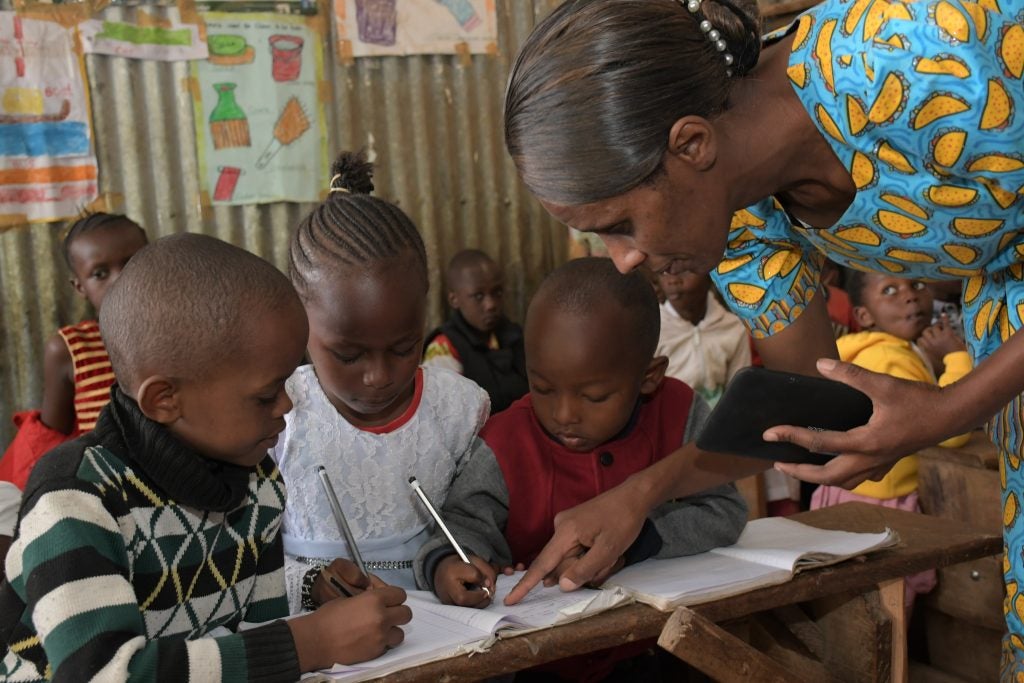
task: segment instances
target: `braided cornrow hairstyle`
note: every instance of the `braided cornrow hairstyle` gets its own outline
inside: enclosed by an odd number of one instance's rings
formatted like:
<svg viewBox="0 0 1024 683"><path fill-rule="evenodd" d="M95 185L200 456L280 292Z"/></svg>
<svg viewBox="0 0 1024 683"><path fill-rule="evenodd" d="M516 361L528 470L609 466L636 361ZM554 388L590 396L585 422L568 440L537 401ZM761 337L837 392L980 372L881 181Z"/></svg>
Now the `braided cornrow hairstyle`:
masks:
<svg viewBox="0 0 1024 683"><path fill-rule="evenodd" d="M369 195L375 189L372 181L373 167L362 152L342 152L332 166L332 178L328 197L299 223L293 234L290 249L290 273L293 284L304 299L313 274L324 268L348 267L371 268L379 261L410 255L419 267L425 287L427 280L427 261L424 243L417 229L405 213L391 202Z"/></svg>
<svg viewBox="0 0 1024 683"><path fill-rule="evenodd" d="M74 270L70 254L70 247L73 242L84 234L101 227L119 222L123 222L136 228L145 235L144 229L134 221L122 214L113 214L102 212L84 211L70 227L65 235L62 246L62 252L66 263L69 269Z"/></svg>

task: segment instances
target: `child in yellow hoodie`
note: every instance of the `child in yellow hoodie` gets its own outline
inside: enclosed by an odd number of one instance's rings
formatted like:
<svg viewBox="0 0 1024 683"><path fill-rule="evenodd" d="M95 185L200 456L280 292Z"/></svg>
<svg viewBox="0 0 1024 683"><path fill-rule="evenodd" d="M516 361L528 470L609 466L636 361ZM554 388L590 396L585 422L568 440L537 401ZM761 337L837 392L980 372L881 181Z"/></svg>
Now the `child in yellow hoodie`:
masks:
<svg viewBox="0 0 1024 683"><path fill-rule="evenodd" d="M847 281L847 291L853 305L853 314L862 331L840 337L837 341L840 358L870 370L909 380L945 386L959 380L971 370L972 363L963 341L946 319L932 325L933 297L925 283L892 275L851 271ZM851 491L831 486L820 486L812 496L811 508L815 509L852 501L857 501L920 512L918 500L918 459L914 453L899 460L881 480L864 482ZM912 606L915 595L928 592L935 586L935 571L930 571L907 577L905 600L908 612ZM966 442L969 436L965 434L942 442L941 446L956 447Z"/></svg>

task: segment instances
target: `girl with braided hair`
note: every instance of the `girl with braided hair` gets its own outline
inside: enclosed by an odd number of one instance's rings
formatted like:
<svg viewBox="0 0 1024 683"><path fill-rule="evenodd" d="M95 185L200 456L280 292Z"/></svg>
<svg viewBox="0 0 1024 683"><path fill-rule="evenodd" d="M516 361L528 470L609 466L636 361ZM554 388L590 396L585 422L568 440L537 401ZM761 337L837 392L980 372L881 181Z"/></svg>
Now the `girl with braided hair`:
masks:
<svg viewBox="0 0 1024 683"><path fill-rule="evenodd" d="M776 426L763 435L770 441L787 441L837 456L824 466L777 465L801 479L850 487L883 473L901 457L985 423L1003 458L1008 634L1004 672L1015 671L1024 660L1024 532L1020 496L1024 495L1024 402L1024 214L1024 5L1016 0L825 0L783 31L761 39L753 5L745 0L569 0L536 27L515 60L505 98L505 144L525 184L552 215L573 229L599 234L622 272L644 265L657 272L711 274L730 307L747 323L766 367L842 380L871 396L875 411L868 425L842 434ZM934 280L964 279L963 316L975 371L943 389L894 379L839 362L818 281L824 257L852 268ZM647 511L657 503L764 468L759 462L703 454L683 449L620 487L562 516L557 531L512 600L569 557L562 584L569 589L597 574L633 540Z"/></svg>
<svg viewBox="0 0 1024 683"><path fill-rule="evenodd" d="M313 364L299 367L285 386L295 406L286 417L287 425L273 453L291 492L284 516L285 575L291 610L309 609L339 595L329 579L343 565L331 565L335 559L352 557L336 525L316 472L320 465L327 470L367 568L387 583L415 589L412 561L432 532L429 518L407 481L414 475L434 501L443 501L457 468L477 444L477 433L490 413L488 395L473 382L449 370L419 367L425 332L427 263L423 241L410 219L394 204L373 196L372 167L362 154L345 152L335 162L328 198L300 222L292 235L289 272L311 322L307 353Z"/></svg>

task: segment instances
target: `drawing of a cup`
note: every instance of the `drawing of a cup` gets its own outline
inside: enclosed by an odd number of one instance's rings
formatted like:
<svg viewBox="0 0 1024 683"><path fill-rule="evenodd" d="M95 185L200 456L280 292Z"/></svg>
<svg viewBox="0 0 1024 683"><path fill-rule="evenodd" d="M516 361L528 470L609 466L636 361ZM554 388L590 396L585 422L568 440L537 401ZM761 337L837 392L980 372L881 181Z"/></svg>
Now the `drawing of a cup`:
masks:
<svg viewBox="0 0 1024 683"><path fill-rule="evenodd" d="M299 77L301 70L304 39L298 36L282 34L271 35L269 40L272 56L272 76L274 81L281 82L295 80Z"/></svg>
<svg viewBox="0 0 1024 683"><path fill-rule="evenodd" d="M216 184L213 197L214 201L230 201L233 197L234 192L241 174L241 169L237 167L220 167L219 174Z"/></svg>
<svg viewBox="0 0 1024 683"><path fill-rule="evenodd" d="M396 0L356 0L356 13L359 38L362 42L386 46L393 46L396 41L396 31L397 21Z"/></svg>

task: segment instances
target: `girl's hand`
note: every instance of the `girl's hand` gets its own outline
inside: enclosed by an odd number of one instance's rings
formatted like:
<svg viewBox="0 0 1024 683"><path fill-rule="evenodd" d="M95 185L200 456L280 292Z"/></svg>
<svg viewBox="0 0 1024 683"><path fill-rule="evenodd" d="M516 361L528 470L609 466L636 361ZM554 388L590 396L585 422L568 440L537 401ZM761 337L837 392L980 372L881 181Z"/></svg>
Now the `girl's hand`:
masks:
<svg viewBox="0 0 1024 683"><path fill-rule="evenodd" d="M496 572L490 563L475 555L469 555L471 564L464 563L457 555L450 555L439 562L434 574L434 592L443 604L453 604L464 607L483 608L489 606L495 588Z"/></svg>
<svg viewBox="0 0 1024 683"><path fill-rule="evenodd" d="M363 592L350 599L328 601L314 612L287 621L295 640L301 671L307 672L330 667L336 663L352 664L378 657L388 648L399 646L405 637L400 627L412 619L411 609L405 605L406 594L403 589L391 585Z"/></svg>
<svg viewBox="0 0 1024 683"><path fill-rule="evenodd" d="M515 574L516 572L525 571L526 567L524 563L518 563L514 565L509 565L499 568L499 573L508 576Z"/></svg>
<svg viewBox="0 0 1024 683"><path fill-rule="evenodd" d="M338 558L325 567L315 581L310 592L312 599L320 606L333 599L352 597L372 587L382 587L387 586L380 579L372 575L368 577L363 575L354 563L346 559ZM342 589L349 594L343 594Z"/></svg>
<svg viewBox="0 0 1024 683"><path fill-rule="evenodd" d="M877 479L884 475L898 459L974 427L969 412L960 409L951 389L944 390L937 386L904 380L869 371L861 367L828 359L818 360L818 371L825 377L845 383L866 393L873 401L873 414L867 424L847 432L817 431L791 426L773 427L764 433L765 440L791 442L818 453L839 455L824 465L776 463L776 469L801 480L851 488L867 479Z"/></svg>
<svg viewBox="0 0 1024 683"><path fill-rule="evenodd" d="M916 342L919 348L927 354L937 375L941 374L944 363L944 359L947 354L959 351L966 351L966 346L949 323L947 315L943 314L939 322L925 329Z"/></svg>

